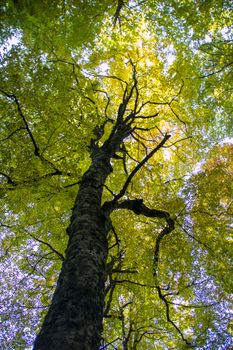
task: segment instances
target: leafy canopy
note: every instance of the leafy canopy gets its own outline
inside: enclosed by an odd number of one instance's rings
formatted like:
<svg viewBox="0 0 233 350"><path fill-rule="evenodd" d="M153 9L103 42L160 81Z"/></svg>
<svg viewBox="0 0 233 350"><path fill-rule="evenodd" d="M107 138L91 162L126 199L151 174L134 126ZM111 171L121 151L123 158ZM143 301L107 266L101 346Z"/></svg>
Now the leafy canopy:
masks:
<svg viewBox="0 0 233 350"><path fill-rule="evenodd" d="M197 3L186 1L117 1L44 1L4 1L1 6L1 127L0 131L1 153L0 185L1 201L1 277L2 328L1 341L4 349L24 349L30 345L50 302L67 244L66 229L81 177L90 164L90 144L104 124L104 133L98 142L104 142L112 130L124 94L133 91L126 112L137 111L133 135L125 140L112 162L113 170L105 185L103 201L112 199L113 194L119 193L128 176L142 159L150 152L166 133L171 135L168 141L141 169L133 178L127 189L126 198L142 198L149 207L167 211L175 221L175 231L159 239L165 224L164 219L140 217L124 209L113 214L113 229L109 235L109 258L107 266L104 341L112 348L124 345L131 349L179 349L196 346L202 349L225 348L230 345L231 328L230 324L231 260L232 164L231 120L232 112L232 44L230 2L208 1ZM157 274L153 276L153 263L156 259Z"/></svg>

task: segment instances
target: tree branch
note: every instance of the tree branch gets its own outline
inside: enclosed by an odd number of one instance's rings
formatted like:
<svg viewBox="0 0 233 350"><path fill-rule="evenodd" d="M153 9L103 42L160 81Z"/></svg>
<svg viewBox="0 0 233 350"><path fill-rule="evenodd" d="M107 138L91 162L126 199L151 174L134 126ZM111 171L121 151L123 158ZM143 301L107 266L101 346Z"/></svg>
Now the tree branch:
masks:
<svg viewBox="0 0 233 350"><path fill-rule="evenodd" d="M175 224L174 220L170 218L170 214L166 219L167 223L167 226L163 228L156 238L154 254L154 262L153 273L156 278L157 274L157 269L159 261L159 255L160 245L164 236L165 236L171 233L175 228Z"/></svg>
<svg viewBox="0 0 233 350"><path fill-rule="evenodd" d="M127 209L132 211L137 215L141 215L152 218L163 218L166 220L172 220L169 213L165 211L156 209L151 209L149 208L144 204L142 199L135 199L131 200L130 199L120 202L114 202L112 205L112 210L123 209ZM110 203L112 202L108 202L106 203Z"/></svg>
<svg viewBox="0 0 233 350"><path fill-rule="evenodd" d="M15 95L13 94L9 94L4 91L0 89L0 92L4 95L11 99L12 100L16 103L18 112L23 121L24 124L32 143L34 147L34 154L37 156L39 156L39 147L38 147L34 137L31 131L24 115L21 108L19 101Z"/></svg>
<svg viewBox="0 0 233 350"><path fill-rule="evenodd" d="M29 235L30 236L34 239L40 243L44 244L45 245L50 248L51 251L55 253L55 254L59 256L59 257L63 262L65 259L65 257L59 252L48 243L36 237L27 231L27 232Z"/></svg>
<svg viewBox="0 0 233 350"><path fill-rule="evenodd" d="M206 78L218 73L222 72L222 71L233 64L233 60L232 62L230 62L224 65L224 66L217 70L212 72L205 75L200 76L199 78Z"/></svg>
<svg viewBox="0 0 233 350"><path fill-rule="evenodd" d="M159 298L162 300L165 305L166 309L166 317L168 322L172 324L172 325L177 331L181 337L184 342L190 347L197 347L191 343L186 339L181 331L175 323L171 320L170 315L169 303L168 302L164 295L162 294L160 286L155 287L157 288Z"/></svg>
<svg viewBox="0 0 233 350"><path fill-rule="evenodd" d="M7 180L7 183L13 185L11 186L16 186L16 183L12 180L10 176L2 172L0 172L0 175L4 176Z"/></svg>
<svg viewBox="0 0 233 350"><path fill-rule="evenodd" d="M133 170L128 177L120 192L115 196L114 201L116 201L123 197L131 181L136 174L143 166L158 150L163 147L163 146L166 142L171 136L171 135L166 134L161 142L145 157Z"/></svg>
<svg viewBox="0 0 233 350"><path fill-rule="evenodd" d="M121 22L120 21L120 13L124 5L124 1L122 0L118 0L118 3L116 11L113 17L114 18L113 23L115 28L117 21Z"/></svg>
<svg viewBox="0 0 233 350"><path fill-rule="evenodd" d="M34 155L38 157L43 162L45 162L49 164L55 171L55 175L62 175L62 172L58 169L57 169L53 163L43 157L43 156L40 152L40 148L39 148L33 135L30 129L27 121L21 108L20 103L18 99L15 95L16 94L11 94L7 93L1 89L0 88L0 92L7 97L16 103L18 112L25 126L25 128L33 145L34 149Z"/></svg>
<svg viewBox="0 0 233 350"><path fill-rule="evenodd" d="M21 130L25 130L27 128L23 127L21 127L13 131L6 137L2 139L0 139L0 142L6 141L8 139L12 137L10 136L12 136L17 132Z"/></svg>

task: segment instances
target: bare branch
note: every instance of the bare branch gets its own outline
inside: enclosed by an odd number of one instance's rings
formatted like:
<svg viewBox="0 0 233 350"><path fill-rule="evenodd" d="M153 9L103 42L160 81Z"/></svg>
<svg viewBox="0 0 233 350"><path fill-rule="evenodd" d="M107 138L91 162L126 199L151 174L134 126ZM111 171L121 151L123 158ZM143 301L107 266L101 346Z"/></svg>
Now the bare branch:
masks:
<svg viewBox="0 0 233 350"><path fill-rule="evenodd" d="M145 150L146 156L148 153L148 149L144 143L142 143L144 142L140 140L140 135L139 135L135 132L133 133L132 134L132 138L136 140L138 143L142 145Z"/></svg>
<svg viewBox="0 0 233 350"><path fill-rule="evenodd" d="M120 21L120 13L124 5L124 1L122 0L118 0L118 3L116 11L113 17L114 17L113 23L115 28L117 21L121 22Z"/></svg>
<svg viewBox="0 0 233 350"><path fill-rule="evenodd" d="M172 107L173 100L174 101L176 101L179 96L182 92L182 90L184 86L184 82L182 79L182 83L180 88L177 94L173 96L169 102L159 102L147 101L143 103L142 104L139 109L135 112L137 118L141 118L143 119L156 117L159 114L157 113L156 113L152 115L147 117L148 116L140 116L142 115L137 116L143 108L147 105L165 105L169 106L169 107L174 115L176 116L178 120L184 124L186 128L186 123L182 120L180 118L177 114Z"/></svg>
<svg viewBox="0 0 233 350"><path fill-rule="evenodd" d="M155 288L155 286L151 286L146 284L144 284L137 282L126 279L122 280L117 280L116 278L115 282L119 284L123 283L127 283L135 285L142 287L148 287Z"/></svg>
<svg viewBox="0 0 233 350"><path fill-rule="evenodd" d="M111 231L113 232L115 240L116 241L115 244L114 244L107 249L109 250L116 246L118 247L118 254L120 254L120 240L113 225L112 224Z"/></svg>
<svg viewBox="0 0 233 350"><path fill-rule="evenodd" d="M158 235L155 243L154 260L153 273L155 277L157 274L157 268L159 260L159 252L161 243L163 238L167 235L171 233L175 228L175 223L174 219L171 218L169 213L165 211L156 209L151 209L149 208L144 204L142 199L135 199L133 200L123 200L125 201L119 203L114 201L110 202L105 202L105 205L110 205L111 209L109 210L123 209L127 209L132 211L137 215L141 215L152 218L162 218L166 220L167 224Z"/></svg>
<svg viewBox="0 0 233 350"><path fill-rule="evenodd" d="M39 147L38 147L34 137L30 129L26 119L22 111L19 101L15 95L13 94L9 94L4 91L0 89L0 92L15 102L17 106L18 112L23 121L24 124L32 143L34 147L34 154L37 156L39 156Z"/></svg>
<svg viewBox="0 0 233 350"><path fill-rule="evenodd" d="M21 127L17 129L12 132L6 137L2 139L0 139L0 142L5 141L10 138L12 137L10 136L12 136L17 132L21 130L25 130L27 128L23 127Z"/></svg>
<svg viewBox="0 0 233 350"><path fill-rule="evenodd" d="M191 234L177 221L177 223L185 234L195 241L199 244L204 246L207 250L207 251L213 253L211 254L215 256L215 253L212 248L211 249L208 245L197 238L195 237Z"/></svg>
<svg viewBox="0 0 233 350"><path fill-rule="evenodd" d="M128 85L127 81L124 80L114 75L110 75L98 74L91 74L90 75L99 78L97 77L102 78L112 79L120 81L120 82L125 84L127 87Z"/></svg>
<svg viewBox="0 0 233 350"><path fill-rule="evenodd" d="M126 164L126 155L128 155L128 153L124 144L124 142L122 142L122 146L121 150L123 154L122 160L123 162L123 167L126 175L128 176L128 172Z"/></svg>
<svg viewBox="0 0 233 350"><path fill-rule="evenodd" d="M67 185L63 186L63 188L67 188L72 187L76 185L79 185L80 183L80 181Z"/></svg>
<svg viewBox="0 0 233 350"><path fill-rule="evenodd" d="M113 295L116 285L116 281L111 278L110 279L110 286L109 286L110 288L106 291L105 296L105 298L108 292L109 292L108 300L106 304L105 303L104 316L108 315L108 314L110 310L111 304L113 299ZM110 289L110 293L109 291Z"/></svg>
<svg viewBox="0 0 233 350"><path fill-rule="evenodd" d="M61 63L59 62L72 66L72 72L73 74L77 85L79 86L79 83L78 78L75 71L75 70L77 66L80 70L80 66L75 62L71 62L64 59L55 58L57 59L55 60L48 60L49 63ZM57 57L55 53L54 53L56 57Z"/></svg>
<svg viewBox="0 0 233 350"><path fill-rule="evenodd" d="M134 119L150 119L155 117L159 115L159 112L157 112L153 114L148 116L138 115L135 116Z"/></svg>
<svg viewBox="0 0 233 350"><path fill-rule="evenodd" d="M112 196L115 197L115 195L113 191L105 184L102 185L102 186L107 189L108 192L111 193Z"/></svg>
<svg viewBox="0 0 233 350"><path fill-rule="evenodd" d="M30 236L34 239L40 243L44 244L45 245L50 248L50 250L54 253L59 256L59 257L63 262L65 259L65 257L59 252L54 248L52 247L50 243L44 241L36 237L27 231L27 232L29 235Z"/></svg>
<svg viewBox="0 0 233 350"><path fill-rule="evenodd" d="M199 78L206 78L218 73L222 72L224 70L228 67L232 65L233 64L233 60L232 62L230 62L224 65L224 66L217 70L205 75L200 76Z"/></svg>
<svg viewBox="0 0 233 350"><path fill-rule="evenodd" d="M173 304L171 305L179 306L185 308L207 308L218 305L221 302L219 301L214 303L208 304L198 305L192 304L188 304L178 303L170 301L167 300L168 304Z"/></svg>
<svg viewBox="0 0 233 350"><path fill-rule="evenodd" d="M141 111L143 108L144 107L147 105L159 105L157 106L162 105L169 105L169 102L159 102L147 101L143 103L142 104L138 110L137 109L136 115L141 112Z"/></svg>
<svg viewBox="0 0 233 350"><path fill-rule="evenodd" d="M128 157L132 160L137 163L139 163L139 161L132 156L130 154L126 148L126 153ZM128 176L128 171L127 174Z"/></svg>
<svg viewBox="0 0 233 350"><path fill-rule="evenodd" d="M181 119L180 118L179 116L175 111L171 105L171 104L170 102L169 107L170 109L177 119L183 124L184 124L185 128L186 130L187 128L187 126L185 122Z"/></svg>
<svg viewBox="0 0 233 350"><path fill-rule="evenodd" d="M11 100L16 103L18 112L25 126L25 128L33 145L34 149L34 155L38 157L43 162L45 162L49 164L55 171L55 175L62 175L62 172L56 168L56 166L50 161L44 158L40 151L40 149L37 144L35 139L29 127L29 125L25 117L23 112L19 101L17 97L13 94L9 94L4 91L1 89L0 88L0 92Z"/></svg>
<svg viewBox="0 0 233 350"><path fill-rule="evenodd" d="M123 209L127 209L132 211L137 215L142 215L146 217L155 218L164 218L165 220L169 220L170 218L170 214L164 210L152 209L149 208L144 204L142 199L135 199L131 200L129 199L121 202L117 202L113 203L113 205L112 210Z"/></svg>
<svg viewBox="0 0 233 350"><path fill-rule="evenodd" d="M171 320L170 315L169 303L168 302L164 295L162 294L160 286L157 286L158 295L161 300L162 300L165 305L166 311L166 317L168 322L172 324L172 325L177 331L181 337L184 342L190 347L197 347L191 343L186 339L181 331L175 323Z"/></svg>
<svg viewBox="0 0 233 350"><path fill-rule="evenodd" d="M11 186L16 186L16 183L12 180L10 176L2 172L0 172L0 175L4 176L7 180L7 183L13 185Z"/></svg>
<svg viewBox="0 0 233 350"><path fill-rule="evenodd" d="M105 110L104 114L105 112L105 117L109 119L107 115L107 110L110 103L110 98L107 92L102 90L96 89L94 89L95 92L99 92L104 94L106 96L107 100L106 107L105 105Z"/></svg>
<svg viewBox="0 0 233 350"><path fill-rule="evenodd" d="M117 341L121 339L119 337L117 338L112 341L108 343L103 346L101 346L101 350L107 349L106 348L110 345L111 345Z"/></svg>
<svg viewBox="0 0 233 350"><path fill-rule="evenodd" d="M161 138L158 136L153 137L155 138L148 139L146 138L134 131L133 135L135 135L139 138L137 139L140 139L151 143L152 142L154 143L156 138ZM165 148L167 148L167 146L162 146ZM158 127L153 127L153 129L156 128ZM138 128L135 128L136 131ZM149 128L150 131L152 128ZM140 128L139 128L140 130L142 129ZM143 131L145 130L144 128Z"/></svg>
<svg viewBox="0 0 233 350"><path fill-rule="evenodd" d="M121 198L125 194L128 187L131 181L136 174L143 166L158 150L163 147L163 146L166 142L171 136L171 135L166 134L161 142L145 157L133 170L128 177L120 192L115 197L114 201L116 201Z"/></svg>
<svg viewBox="0 0 233 350"><path fill-rule="evenodd" d="M170 214L166 219L167 223L167 226L163 228L156 238L154 254L154 260L153 273L156 278L157 274L157 270L159 262L159 256L160 246L162 241L164 237L172 232L175 228L175 224L174 220L170 218Z"/></svg>
<svg viewBox="0 0 233 350"><path fill-rule="evenodd" d="M133 71L133 79L134 83L132 89L132 93L134 89L136 93L136 95L135 100L133 114L135 118L136 111L138 106L139 92L137 86L138 83L137 78L136 63L135 65L131 59L130 57L130 64L132 65Z"/></svg>
<svg viewBox="0 0 233 350"><path fill-rule="evenodd" d="M180 142L184 141L188 139L192 139L192 136L188 136L184 138L178 140L173 143L169 144L171 145L165 146L163 147L165 148L169 148Z"/></svg>
<svg viewBox="0 0 233 350"><path fill-rule="evenodd" d="M173 97L169 103L170 106L172 102L177 99L182 92L183 86L184 88L184 82L182 78L182 83L180 88L177 94L173 96Z"/></svg>

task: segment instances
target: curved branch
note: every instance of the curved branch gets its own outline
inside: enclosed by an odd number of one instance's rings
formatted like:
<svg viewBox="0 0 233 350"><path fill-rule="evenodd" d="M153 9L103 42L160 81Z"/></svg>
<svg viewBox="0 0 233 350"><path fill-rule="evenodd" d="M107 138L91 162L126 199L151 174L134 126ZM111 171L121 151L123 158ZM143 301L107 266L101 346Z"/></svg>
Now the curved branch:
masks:
<svg viewBox="0 0 233 350"><path fill-rule="evenodd" d="M169 213L163 210L153 209L148 208L145 204L144 204L142 199L135 199L131 200L129 199L121 202L112 203L112 207L111 210L123 209L127 209L132 211L137 215L141 215L152 218L163 218L167 220L171 220L174 225L174 220L171 219ZM111 205L111 202L107 202L105 203L110 203Z"/></svg>
<svg viewBox="0 0 233 350"><path fill-rule="evenodd" d="M12 180L10 176L2 172L0 172L0 175L4 176L7 180L7 183L13 185L11 186L16 186L16 183Z"/></svg>
<svg viewBox="0 0 233 350"><path fill-rule="evenodd" d="M175 220L171 218L170 214L167 211L155 209L150 209L144 204L142 199L136 199L132 200L128 199L121 202L117 202L111 201L104 203L103 208L110 212L114 210L121 209L127 209L133 211L137 215L142 215L146 217L155 218L162 218L166 220L167 224L161 231L158 235L155 244L153 273L155 277L157 274L157 268L159 260L159 255L160 245L164 237L172 232L175 228Z"/></svg>
<svg viewBox="0 0 233 350"><path fill-rule="evenodd" d="M167 223L167 226L163 228L161 232L158 235L155 243L154 260L154 264L153 273L156 278L157 275L157 269L159 261L159 255L160 245L164 236L165 236L171 233L175 228L175 224L174 220L170 218L170 216L169 215L166 219Z"/></svg>

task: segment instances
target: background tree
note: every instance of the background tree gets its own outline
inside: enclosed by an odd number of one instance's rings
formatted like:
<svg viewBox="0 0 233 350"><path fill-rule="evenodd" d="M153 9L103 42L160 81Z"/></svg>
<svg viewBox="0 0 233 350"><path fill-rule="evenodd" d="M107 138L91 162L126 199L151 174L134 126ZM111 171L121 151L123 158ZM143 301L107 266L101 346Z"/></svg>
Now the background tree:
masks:
<svg viewBox="0 0 233 350"><path fill-rule="evenodd" d="M43 316L47 315L34 348L101 349L163 349L196 347L201 349L230 348L230 248L232 179L230 130L232 109L231 98L232 37L228 29L230 25L230 3L217 1L194 4L184 1L150 2L72 1L50 2L6 1L2 4L1 89L2 120L1 133L1 216L2 238L1 264L2 278L2 349L24 349L32 344L35 332L40 329ZM62 271L56 283L62 265Z"/></svg>

